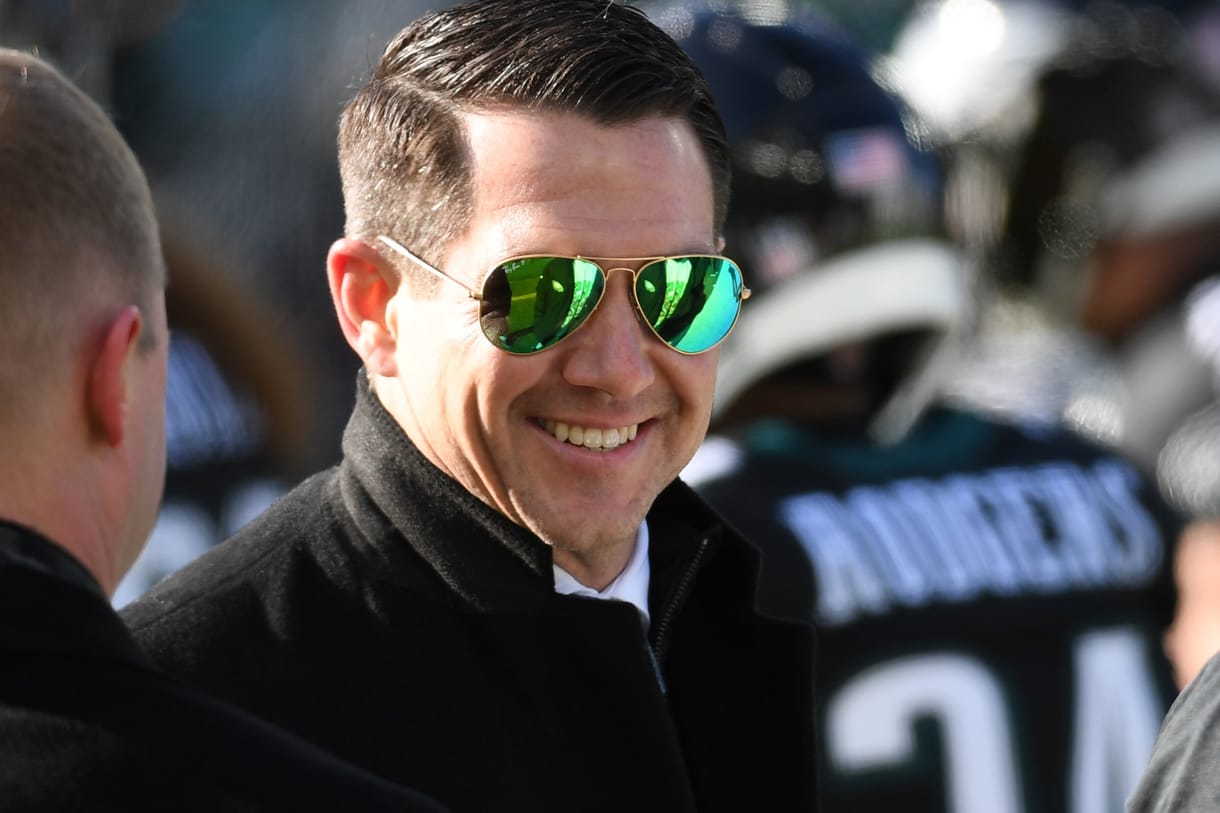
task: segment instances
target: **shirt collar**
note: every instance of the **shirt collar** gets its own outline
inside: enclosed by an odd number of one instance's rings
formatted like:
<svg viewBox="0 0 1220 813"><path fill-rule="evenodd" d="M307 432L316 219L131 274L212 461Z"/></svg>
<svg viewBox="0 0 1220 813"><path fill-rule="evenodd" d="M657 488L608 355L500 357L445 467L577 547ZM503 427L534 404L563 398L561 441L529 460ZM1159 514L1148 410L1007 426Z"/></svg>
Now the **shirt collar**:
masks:
<svg viewBox="0 0 1220 813"><path fill-rule="evenodd" d="M599 591L584 585L557 564L553 564L555 592L566 595L579 595L593 598L625 601L635 606L639 612L646 630L650 622L648 598L650 584L649 537L647 522L642 522L638 532L632 556L623 571L603 590Z"/></svg>

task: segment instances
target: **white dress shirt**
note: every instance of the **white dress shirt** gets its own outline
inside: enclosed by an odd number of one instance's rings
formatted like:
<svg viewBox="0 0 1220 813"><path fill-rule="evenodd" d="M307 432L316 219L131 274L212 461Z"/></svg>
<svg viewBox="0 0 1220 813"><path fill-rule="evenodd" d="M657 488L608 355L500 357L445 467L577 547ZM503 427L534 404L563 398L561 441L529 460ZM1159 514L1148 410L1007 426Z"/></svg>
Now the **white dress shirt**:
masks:
<svg viewBox="0 0 1220 813"><path fill-rule="evenodd" d="M555 589L560 594L585 596L594 598L624 601L634 605L640 614L643 625L647 631L650 621L648 602L648 595L650 583L650 566L648 557L649 537L646 521L640 526L632 556L622 572L604 590L598 591L579 582L559 565L553 565Z"/></svg>

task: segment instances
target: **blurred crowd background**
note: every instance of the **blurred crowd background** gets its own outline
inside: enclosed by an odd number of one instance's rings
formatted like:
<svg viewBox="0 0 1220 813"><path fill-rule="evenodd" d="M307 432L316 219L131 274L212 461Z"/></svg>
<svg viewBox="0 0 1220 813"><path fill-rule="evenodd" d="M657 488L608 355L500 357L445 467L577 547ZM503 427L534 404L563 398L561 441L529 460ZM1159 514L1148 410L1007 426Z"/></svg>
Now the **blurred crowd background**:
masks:
<svg viewBox="0 0 1220 813"><path fill-rule="evenodd" d="M1170 501L1196 519L1220 515L1220 275L1220 4L1213 2L1030 2L1023 0L759 0L742 4L753 19L783 19L792 5L823 13L875 53L875 74L910 103L915 140L943 163L950 235L966 254L972 305L938 371L936 386L955 399L1002 413L1058 422L1123 449L1151 474ZM337 460L340 433L351 403L357 361L336 329L324 277L326 250L344 227L335 156L336 121L343 104L395 32L439 0L0 0L0 44L34 49L52 59L111 112L148 171L161 213L171 271L169 306L173 340L169 393L170 469L162 518L144 556L114 599L121 606L165 573L230 533L301 476Z"/></svg>

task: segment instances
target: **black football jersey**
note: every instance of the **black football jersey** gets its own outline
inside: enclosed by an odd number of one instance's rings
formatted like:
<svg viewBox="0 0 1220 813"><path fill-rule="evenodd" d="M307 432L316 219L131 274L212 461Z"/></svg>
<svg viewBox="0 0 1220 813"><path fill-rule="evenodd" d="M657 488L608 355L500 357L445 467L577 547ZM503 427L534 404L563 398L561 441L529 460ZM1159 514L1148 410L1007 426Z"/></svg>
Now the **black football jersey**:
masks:
<svg viewBox="0 0 1220 813"><path fill-rule="evenodd" d="M817 686L823 809L826 813L882 811L953 813L1119 813L1139 778L1174 690L1160 641L1174 611L1170 556L1181 523L1141 472L1111 451L1064 429L1008 424L949 408L932 409L901 444L885 447L823 439L787 423L763 422L732 439L711 437L683 476L763 551L759 606L774 615L814 621L818 632Z"/></svg>

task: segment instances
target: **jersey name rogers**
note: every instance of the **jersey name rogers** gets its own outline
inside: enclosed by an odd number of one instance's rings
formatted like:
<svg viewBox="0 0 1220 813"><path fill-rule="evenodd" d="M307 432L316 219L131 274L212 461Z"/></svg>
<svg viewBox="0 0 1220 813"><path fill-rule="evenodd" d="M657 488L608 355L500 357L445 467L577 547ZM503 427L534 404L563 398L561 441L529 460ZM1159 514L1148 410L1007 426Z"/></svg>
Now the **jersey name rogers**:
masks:
<svg viewBox="0 0 1220 813"><path fill-rule="evenodd" d="M817 621L828 626L848 623L859 617L936 603L967 602L986 595L1051 594L1076 590L1141 587L1153 581L1162 565L1163 539L1156 522L1139 500L1140 476L1127 462L1105 457L1088 464L1060 462L956 474L943 479L914 478L852 488L840 496L818 492L787 497L777 505L778 516L801 543L818 577Z"/></svg>

